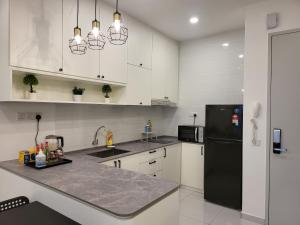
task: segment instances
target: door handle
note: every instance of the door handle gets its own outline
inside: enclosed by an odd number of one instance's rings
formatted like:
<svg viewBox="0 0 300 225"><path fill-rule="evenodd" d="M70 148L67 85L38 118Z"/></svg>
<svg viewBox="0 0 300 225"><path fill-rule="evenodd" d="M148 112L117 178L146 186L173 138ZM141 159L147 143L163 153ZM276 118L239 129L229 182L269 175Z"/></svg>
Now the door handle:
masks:
<svg viewBox="0 0 300 225"><path fill-rule="evenodd" d="M273 131L273 153L275 154L279 154L286 153L288 150L286 148L282 148L282 130L277 128L276 127Z"/></svg>
<svg viewBox="0 0 300 225"><path fill-rule="evenodd" d="M167 156L167 151L165 147L164 149L164 158L168 157Z"/></svg>

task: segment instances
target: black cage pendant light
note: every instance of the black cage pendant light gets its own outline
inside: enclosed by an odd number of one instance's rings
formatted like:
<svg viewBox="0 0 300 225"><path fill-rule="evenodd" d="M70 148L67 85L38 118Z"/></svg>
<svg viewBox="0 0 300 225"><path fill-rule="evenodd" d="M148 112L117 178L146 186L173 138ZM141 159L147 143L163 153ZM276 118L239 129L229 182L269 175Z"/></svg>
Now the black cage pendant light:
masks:
<svg viewBox="0 0 300 225"><path fill-rule="evenodd" d="M74 29L74 35L69 41L69 47L71 51L73 54L82 55L86 53L87 49L87 45L86 41L82 38L81 32L81 28L79 27L78 27L79 9L79 0L77 0L77 24L75 28Z"/></svg>
<svg viewBox="0 0 300 225"><path fill-rule="evenodd" d="M92 31L88 33L87 38L88 47L93 50L103 50L106 43L105 37L100 31L100 23L97 19L97 0L95 0L95 18L92 22Z"/></svg>
<svg viewBox="0 0 300 225"><path fill-rule="evenodd" d="M114 14L113 15L113 24L109 27L108 32L108 38L111 44L117 45L121 45L125 44L128 38L128 29L124 26L122 22L122 18L121 14L118 10L118 0L116 0L116 10Z"/></svg>

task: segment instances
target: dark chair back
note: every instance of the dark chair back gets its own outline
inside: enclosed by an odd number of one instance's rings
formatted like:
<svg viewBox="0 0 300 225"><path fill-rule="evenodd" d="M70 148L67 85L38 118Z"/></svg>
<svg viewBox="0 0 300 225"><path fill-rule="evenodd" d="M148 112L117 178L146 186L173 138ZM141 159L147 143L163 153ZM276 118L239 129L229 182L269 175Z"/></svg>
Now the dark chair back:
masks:
<svg viewBox="0 0 300 225"><path fill-rule="evenodd" d="M14 198L0 202L0 213L1 213L8 210L19 207L24 205L29 204L29 199L27 197L23 196L19 196L19 197Z"/></svg>

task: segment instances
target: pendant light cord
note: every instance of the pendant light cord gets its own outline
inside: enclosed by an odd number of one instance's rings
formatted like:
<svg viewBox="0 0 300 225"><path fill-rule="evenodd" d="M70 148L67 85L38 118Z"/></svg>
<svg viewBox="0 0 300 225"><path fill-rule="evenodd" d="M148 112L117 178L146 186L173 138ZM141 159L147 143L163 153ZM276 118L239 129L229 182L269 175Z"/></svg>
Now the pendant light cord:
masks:
<svg viewBox="0 0 300 225"><path fill-rule="evenodd" d="M97 19L96 12L97 4L97 0L95 0L95 21Z"/></svg>
<svg viewBox="0 0 300 225"><path fill-rule="evenodd" d="M118 12L119 2L120 1L116 0L116 12Z"/></svg>
<svg viewBox="0 0 300 225"><path fill-rule="evenodd" d="M78 28L79 15L79 0L77 0L77 26Z"/></svg>

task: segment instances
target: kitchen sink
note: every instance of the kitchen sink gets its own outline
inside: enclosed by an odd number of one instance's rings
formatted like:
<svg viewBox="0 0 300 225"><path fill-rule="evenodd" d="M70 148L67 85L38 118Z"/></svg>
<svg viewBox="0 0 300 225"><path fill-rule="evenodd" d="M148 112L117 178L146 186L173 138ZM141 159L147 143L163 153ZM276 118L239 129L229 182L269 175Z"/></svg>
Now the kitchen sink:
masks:
<svg viewBox="0 0 300 225"><path fill-rule="evenodd" d="M109 150L105 150L101 151L88 154L88 155L100 158L106 158L122 154L128 153L129 151L118 149L107 149Z"/></svg>

